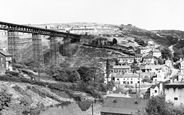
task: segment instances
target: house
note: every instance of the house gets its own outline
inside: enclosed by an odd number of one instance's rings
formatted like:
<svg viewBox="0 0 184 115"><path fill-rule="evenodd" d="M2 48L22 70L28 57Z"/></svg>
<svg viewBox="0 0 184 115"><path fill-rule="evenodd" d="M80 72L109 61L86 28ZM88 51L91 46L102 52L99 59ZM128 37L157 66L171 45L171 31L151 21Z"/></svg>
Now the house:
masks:
<svg viewBox="0 0 184 115"><path fill-rule="evenodd" d="M138 114L145 109L147 102L147 100L143 99L136 98L132 98L116 97L107 97L104 101L103 106L102 104L101 115L133 115Z"/></svg>
<svg viewBox="0 0 184 115"><path fill-rule="evenodd" d="M79 34L85 35L85 34L89 35L93 35L97 33L97 30L93 27L89 27L83 26L85 27L73 27L69 30L71 34L72 33Z"/></svg>
<svg viewBox="0 0 184 115"><path fill-rule="evenodd" d="M112 67L111 73L117 73L122 74L127 73L131 71L131 69L130 65L126 65L118 66L120 65L115 65L114 67L113 65L113 69Z"/></svg>
<svg viewBox="0 0 184 115"><path fill-rule="evenodd" d="M180 81L184 81L184 60L182 59L180 59L180 72L179 79Z"/></svg>
<svg viewBox="0 0 184 115"><path fill-rule="evenodd" d="M184 103L184 83L168 83L170 84L165 84L165 92L164 90L165 95L165 99L167 102L171 102L176 106L183 105Z"/></svg>
<svg viewBox="0 0 184 115"><path fill-rule="evenodd" d="M129 65L133 63L135 59L137 62L138 63L140 63L142 59L142 57L140 56L126 56L124 57L118 57L118 59L119 63L118 61L119 65Z"/></svg>
<svg viewBox="0 0 184 115"><path fill-rule="evenodd" d="M9 53L3 50L0 50L0 73L3 74L8 70L12 70L12 55Z"/></svg>
<svg viewBox="0 0 184 115"><path fill-rule="evenodd" d="M150 76L153 75L157 76L153 78L153 82L159 82L162 81L163 82L168 79L166 78L171 74L171 70L170 67L169 67L166 65L141 65L140 67L142 72L147 73L147 72L150 73Z"/></svg>
<svg viewBox="0 0 184 115"><path fill-rule="evenodd" d="M162 52L157 49L156 49L154 50L153 51L153 56L159 58L157 57L161 57L162 54L160 53Z"/></svg>
<svg viewBox="0 0 184 115"><path fill-rule="evenodd" d="M154 64L155 60L156 59L152 56L144 56L143 59L142 63L145 64Z"/></svg>
<svg viewBox="0 0 184 115"><path fill-rule="evenodd" d="M141 71L144 72L158 72L158 70L161 70L163 66L164 65L151 65L147 64L149 65L145 64L142 64L140 67Z"/></svg>
<svg viewBox="0 0 184 115"><path fill-rule="evenodd" d="M181 60L180 64L181 68L180 66L181 71L181 75L184 75L184 60Z"/></svg>
<svg viewBox="0 0 184 115"><path fill-rule="evenodd" d="M139 75L141 74L130 73L126 73L128 74L122 74L124 75L118 74L116 75L114 80L116 81L114 82L118 82L122 85L127 85L125 84L135 86L137 84L141 83L142 79L143 78Z"/></svg>
<svg viewBox="0 0 184 115"><path fill-rule="evenodd" d="M140 52L142 55L146 55L152 50L150 48L142 47L140 47Z"/></svg>
<svg viewBox="0 0 184 115"><path fill-rule="evenodd" d="M155 96L162 95L164 92L164 83L162 82L159 83L154 85L153 84L150 88L150 97Z"/></svg>

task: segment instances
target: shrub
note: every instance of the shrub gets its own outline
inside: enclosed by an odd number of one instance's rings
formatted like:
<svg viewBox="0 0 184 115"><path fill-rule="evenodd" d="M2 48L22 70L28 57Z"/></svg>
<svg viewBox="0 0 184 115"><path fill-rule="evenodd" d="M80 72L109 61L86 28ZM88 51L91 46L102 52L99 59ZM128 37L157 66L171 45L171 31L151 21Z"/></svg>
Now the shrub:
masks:
<svg viewBox="0 0 184 115"><path fill-rule="evenodd" d="M2 90L0 93L0 111L6 107L8 107L9 104L11 100L11 96L13 96L9 94L5 91L7 90Z"/></svg>

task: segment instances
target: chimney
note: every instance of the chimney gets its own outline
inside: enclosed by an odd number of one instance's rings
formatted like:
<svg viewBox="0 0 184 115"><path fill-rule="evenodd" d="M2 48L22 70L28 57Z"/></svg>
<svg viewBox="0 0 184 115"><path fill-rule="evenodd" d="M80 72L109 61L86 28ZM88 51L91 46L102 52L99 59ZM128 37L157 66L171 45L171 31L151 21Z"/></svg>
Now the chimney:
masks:
<svg viewBox="0 0 184 115"><path fill-rule="evenodd" d="M129 91L126 92L126 97L129 97Z"/></svg>
<svg viewBox="0 0 184 115"><path fill-rule="evenodd" d="M4 47L1 49L4 51L6 51L6 48Z"/></svg>
<svg viewBox="0 0 184 115"><path fill-rule="evenodd" d="M159 86L160 93L163 92L163 82L161 82L160 81Z"/></svg>

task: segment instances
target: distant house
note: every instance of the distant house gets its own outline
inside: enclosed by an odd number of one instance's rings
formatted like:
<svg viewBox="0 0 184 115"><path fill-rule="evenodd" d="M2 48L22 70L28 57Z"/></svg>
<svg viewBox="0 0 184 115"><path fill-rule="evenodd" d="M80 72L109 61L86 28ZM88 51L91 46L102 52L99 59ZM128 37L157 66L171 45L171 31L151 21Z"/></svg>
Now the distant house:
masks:
<svg viewBox="0 0 184 115"><path fill-rule="evenodd" d="M116 97L107 97L105 100L103 106L102 104L101 115L133 115L138 114L145 109L147 102L148 101L144 99L132 98Z"/></svg>
<svg viewBox="0 0 184 115"><path fill-rule="evenodd" d="M9 53L3 50L0 50L0 73L3 74L8 70L12 70L12 55Z"/></svg>
<svg viewBox="0 0 184 115"><path fill-rule="evenodd" d="M126 65L118 66L120 65L117 65L113 66L113 67L111 71L113 73L117 73L122 74L127 73L131 71L131 69L130 65Z"/></svg>
<svg viewBox="0 0 184 115"><path fill-rule="evenodd" d="M146 55L152 50L150 48L142 47L140 47L140 52L142 55Z"/></svg>
<svg viewBox="0 0 184 115"><path fill-rule="evenodd" d="M165 87L165 92L164 90L165 95L165 99L167 102L171 102L175 105L177 106L182 105L184 104L184 83L168 83L170 84L166 84Z"/></svg>
<svg viewBox="0 0 184 115"><path fill-rule="evenodd" d="M161 57L162 53L161 55L161 51L157 50L153 50L153 56L159 58L157 57Z"/></svg>
<svg viewBox="0 0 184 115"><path fill-rule="evenodd" d="M184 81L184 60L182 59L180 59L180 72L179 79L180 81Z"/></svg>
<svg viewBox="0 0 184 115"><path fill-rule="evenodd" d="M135 59L137 62L137 63L141 63L139 62L143 59L142 58L141 56L126 56L124 57L118 57L119 63L119 65L129 65L133 63Z"/></svg>
<svg viewBox="0 0 184 115"><path fill-rule="evenodd" d="M127 85L125 84L130 85L136 86L134 85L141 83L142 79L142 77L138 74L128 73L130 74L122 74L124 75L117 74L115 78L115 82L118 82L122 85Z"/></svg>
<svg viewBox="0 0 184 115"><path fill-rule="evenodd" d="M93 35L97 33L97 32L96 28L92 27L88 27L84 26L85 27L74 27L69 30L71 34L72 33L79 34L85 35L85 34L89 35Z"/></svg>
<svg viewBox="0 0 184 115"><path fill-rule="evenodd" d="M154 64L155 60L156 59L152 56L144 56L143 58L143 62L141 63L146 64Z"/></svg>
<svg viewBox="0 0 184 115"><path fill-rule="evenodd" d="M150 97L155 96L162 95L164 92L164 83L162 82L159 83L155 85L152 85L150 88Z"/></svg>
<svg viewBox="0 0 184 115"><path fill-rule="evenodd" d="M143 64L140 66L141 71L144 72L156 72L162 69L163 65L151 65L147 64L149 65L145 64L147 65Z"/></svg>

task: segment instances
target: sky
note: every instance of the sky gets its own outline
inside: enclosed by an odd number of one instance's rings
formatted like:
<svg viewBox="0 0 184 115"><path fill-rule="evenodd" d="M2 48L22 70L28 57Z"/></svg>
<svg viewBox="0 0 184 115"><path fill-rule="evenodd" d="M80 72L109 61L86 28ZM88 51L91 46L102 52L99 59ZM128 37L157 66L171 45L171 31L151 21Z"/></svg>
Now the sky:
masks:
<svg viewBox="0 0 184 115"><path fill-rule="evenodd" d="M82 22L90 22L108 24L131 24L137 27L150 30L167 29L184 30L184 0L0 0L0 21L19 24L34 24L55 23L59 23Z"/></svg>

